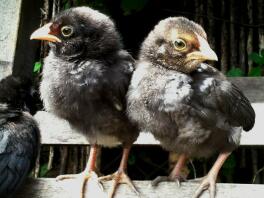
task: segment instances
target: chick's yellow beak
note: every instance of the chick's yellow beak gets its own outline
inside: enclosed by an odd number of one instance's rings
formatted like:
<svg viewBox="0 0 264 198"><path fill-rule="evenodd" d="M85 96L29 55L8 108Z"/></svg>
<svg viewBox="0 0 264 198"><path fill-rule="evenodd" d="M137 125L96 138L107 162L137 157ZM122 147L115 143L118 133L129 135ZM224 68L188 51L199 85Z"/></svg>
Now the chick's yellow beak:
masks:
<svg viewBox="0 0 264 198"><path fill-rule="evenodd" d="M52 23L49 23L47 24L33 32L30 37L30 40L43 40L53 42L61 42L61 40L57 37L52 34L51 35L50 29L50 25L51 27Z"/></svg>
<svg viewBox="0 0 264 198"><path fill-rule="evenodd" d="M195 51L187 55L187 58L190 60L200 60L201 62L204 61L208 60L213 61L218 61L218 58L216 54L210 47L208 43L205 39L198 35L197 35L199 43L200 44L199 51Z"/></svg>

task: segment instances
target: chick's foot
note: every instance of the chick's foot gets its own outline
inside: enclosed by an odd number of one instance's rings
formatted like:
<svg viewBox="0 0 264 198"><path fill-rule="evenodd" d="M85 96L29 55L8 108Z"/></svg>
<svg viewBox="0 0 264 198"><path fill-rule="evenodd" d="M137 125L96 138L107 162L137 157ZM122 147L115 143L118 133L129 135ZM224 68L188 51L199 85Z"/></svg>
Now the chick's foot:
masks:
<svg viewBox="0 0 264 198"><path fill-rule="evenodd" d="M100 181L108 181L113 180L113 183L110 190L109 197L110 198L114 197L114 195L119 184L126 184L134 191L137 196L139 196L139 193L135 187L131 180L124 171L118 171L113 174L105 176L99 178Z"/></svg>
<svg viewBox="0 0 264 198"><path fill-rule="evenodd" d="M79 174L71 174L61 175L56 178L57 181L61 181L67 179L77 179L80 184L80 198L82 198L89 197L85 195L89 193L86 193L86 183L89 182L93 187L91 188L95 189L99 189L100 193L104 194L104 190L102 184L101 184L99 179L97 175L94 171L91 171L87 172L85 171Z"/></svg>

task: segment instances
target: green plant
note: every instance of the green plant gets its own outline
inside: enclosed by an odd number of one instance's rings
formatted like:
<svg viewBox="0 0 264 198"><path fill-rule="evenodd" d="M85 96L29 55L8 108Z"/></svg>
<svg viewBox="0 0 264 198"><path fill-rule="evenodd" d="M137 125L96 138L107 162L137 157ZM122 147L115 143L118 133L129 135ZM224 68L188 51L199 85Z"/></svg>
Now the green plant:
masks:
<svg viewBox="0 0 264 198"><path fill-rule="evenodd" d="M42 165L41 164L40 171L40 175L39 176L41 177L45 177L47 174L49 170L48 169L48 164L47 163Z"/></svg>
<svg viewBox="0 0 264 198"><path fill-rule="evenodd" d="M38 62L35 62L33 70L33 73L37 74L40 73L42 67L42 63L40 61L36 61Z"/></svg>
<svg viewBox="0 0 264 198"><path fill-rule="evenodd" d="M250 59L256 64L259 66L260 66L264 67L264 49L261 49L259 53L255 52L253 52L249 55L249 59Z"/></svg>
<svg viewBox="0 0 264 198"><path fill-rule="evenodd" d="M247 76L254 77L258 76L262 76L262 75L264 71L264 49L261 49L259 53L255 52L251 53L248 57L256 66L253 66L248 73ZM229 77L236 77L245 76L245 74L240 68L232 67L227 73L226 75Z"/></svg>
<svg viewBox="0 0 264 198"><path fill-rule="evenodd" d="M121 7L123 11L124 15L129 15L133 12L137 12L142 10L145 7L149 0L121 0Z"/></svg>
<svg viewBox="0 0 264 198"><path fill-rule="evenodd" d="M233 67L227 72L226 76L231 77L239 77L244 76L244 71L243 73L242 69L234 67Z"/></svg>
<svg viewBox="0 0 264 198"><path fill-rule="evenodd" d="M221 171L223 175L227 178L234 174L236 166L236 160L234 154L231 154L228 159L227 159L222 167L222 171Z"/></svg>
<svg viewBox="0 0 264 198"><path fill-rule="evenodd" d="M261 49L259 53L255 52L251 52L253 53L249 54L249 57L248 58L254 62L257 66L252 67L252 69L250 70L248 75L251 76L262 76L263 71L264 67L264 49Z"/></svg>

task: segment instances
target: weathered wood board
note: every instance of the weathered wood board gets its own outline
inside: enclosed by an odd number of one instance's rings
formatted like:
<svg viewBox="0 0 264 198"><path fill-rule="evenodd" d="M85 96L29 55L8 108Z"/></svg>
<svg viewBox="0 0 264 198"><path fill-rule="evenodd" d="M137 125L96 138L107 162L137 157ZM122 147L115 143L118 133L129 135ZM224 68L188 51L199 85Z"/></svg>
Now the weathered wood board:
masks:
<svg viewBox="0 0 264 198"><path fill-rule="evenodd" d="M44 111L38 111L35 117L39 124L41 132L42 138L42 144L88 144L87 139L82 135L70 127L69 123L65 120L60 119L51 114ZM262 122L264 117L264 103L254 103L253 106L256 112L256 123L254 128L249 132L242 132L241 145L255 145L264 146L264 131ZM135 144L144 145L155 145L160 143L149 133L141 133Z"/></svg>
<svg viewBox="0 0 264 198"><path fill-rule="evenodd" d="M29 179L25 186L18 192L15 198L73 198L80 197L80 183L76 180L70 180L58 181L57 183L55 179ZM190 183L182 183L182 186L179 188L176 183L172 182L166 182L162 183L157 187L155 188L150 185L150 181L134 181L136 187L139 191L141 195L140 198L190 198L193 194L198 186L198 184ZM263 198L264 192L264 185L240 184L228 184L219 183L217 186L217 194L216 198ZM86 197L93 198L107 198L106 193L110 186L111 182L103 182L104 192L93 183L95 182L90 182L87 187ZM115 198L133 198L138 197L127 185L121 184L117 190ZM200 198L209 198L209 194L206 190Z"/></svg>
<svg viewBox="0 0 264 198"><path fill-rule="evenodd" d="M12 66L14 59L17 40L18 36L18 32L20 17L20 15L22 0L0 0L0 11L1 9L0 16L1 21L0 26L0 75L0 79L12 73Z"/></svg>

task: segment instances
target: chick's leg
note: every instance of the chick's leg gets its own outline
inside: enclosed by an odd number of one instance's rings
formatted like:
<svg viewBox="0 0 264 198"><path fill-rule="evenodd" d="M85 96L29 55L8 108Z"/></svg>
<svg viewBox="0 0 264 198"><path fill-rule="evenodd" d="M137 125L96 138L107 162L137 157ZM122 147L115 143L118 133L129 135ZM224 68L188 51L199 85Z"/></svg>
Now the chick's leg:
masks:
<svg viewBox="0 0 264 198"><path fill-rule="evenodd" d="M182 177L181 172L182 169L185 165L188 158L185 154L181 154L174 168L170 174L169 176L160 176L153 180L151 184L153 185L151 186L157 186L160 182L169 181L175 181L179 184L177 185L180 186L180 183L186 179Z"/></svg>
<svg viewBox="0 0 264 198"><path fill-rule="evenodd" d="M113 184L110 191L109 196L111 198L114 196L116 190L118 185L122 183L127 184L139 197L139 193L136 189L134 185L131 180L126 173L127 168L127 164L128 158L130 152L131 146L127 147L126 146L123 150L122 158L118 170L113 174L101 177L100 176L100 181L104 181L113 180Z"/></svg>
<svg viewBox="0 0 264 198"><path fill-rule="evenodd" d="M98 177L94 170L95 170L96 159L98 146L96 145L92 145L90 151L88 162L87 162L85 170L79 174L75 174L61 175L56 178L56 180L73 179L80 179L81 181L81 198L84 198L85 196L85 187L86 183L89 179L93 179L102 190L102 187L98 179Z"/></svg>
<svg viewBox="0 0 264 198"><path fill-rule="evenodd" d="M216 180L219 172L224 163L228 157L231 153L232 152L228 152L226 153L220 153L218 157L212 168L211 168L209 172L206 176L202 178L202 181L200 185L196 191L195 190L194 198L199 198L203 191L204 191L208 189L210 194L210 198L214 198L216 193Z"/></svg>

